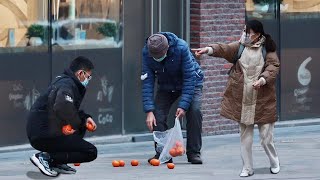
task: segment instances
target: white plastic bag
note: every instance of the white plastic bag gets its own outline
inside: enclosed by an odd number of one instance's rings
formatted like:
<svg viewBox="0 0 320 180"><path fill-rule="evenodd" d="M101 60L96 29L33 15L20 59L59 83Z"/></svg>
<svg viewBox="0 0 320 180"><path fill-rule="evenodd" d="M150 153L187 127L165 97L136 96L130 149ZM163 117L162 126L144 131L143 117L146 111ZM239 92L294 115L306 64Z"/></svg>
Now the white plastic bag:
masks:
<svg viewBox="0 0 320 180"><path fill-rule="evenodd" d="M182 134L180 122L178 118L176 118L174 127L166 131L162 132L158 131L154 131L153 134L154 139L157 144L156 147L156 152L161 153L159 159L161 164L166 162L170 160L172 157L181 156L185 154L185 150L183 140L183 136Z"/></svg>

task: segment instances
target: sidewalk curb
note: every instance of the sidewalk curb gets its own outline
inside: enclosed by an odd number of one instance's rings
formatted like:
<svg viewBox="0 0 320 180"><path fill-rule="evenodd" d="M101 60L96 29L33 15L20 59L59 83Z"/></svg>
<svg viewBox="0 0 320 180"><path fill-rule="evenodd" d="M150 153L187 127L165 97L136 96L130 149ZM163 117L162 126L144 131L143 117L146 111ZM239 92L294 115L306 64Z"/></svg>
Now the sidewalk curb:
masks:
<svg viewBox="0 0 320 180"><path fill-rule="evenodd" d="M118 135L104 136L96 137L92 137L84 138L88 141L96 145L116 144L123 143L132 143L139 142L152 141L153 137L152 133L146 133L142 134L138 134ZM275 128L283 128L290 127L303 126L307 126L320 125L320 118L317 118L313 119L291 120L290 121L278 122L276 123ZM30 144L22 144L24 145L20 145L8 146L0 147L0 153L12 152L21 151L28 151L33 150L33 149ZM183 130L183 136L185 139L186 135L186 131L184 130ZM220 137L224 135L219 135ZM230 134L225 134L225 135L229 135Z"/></svg>

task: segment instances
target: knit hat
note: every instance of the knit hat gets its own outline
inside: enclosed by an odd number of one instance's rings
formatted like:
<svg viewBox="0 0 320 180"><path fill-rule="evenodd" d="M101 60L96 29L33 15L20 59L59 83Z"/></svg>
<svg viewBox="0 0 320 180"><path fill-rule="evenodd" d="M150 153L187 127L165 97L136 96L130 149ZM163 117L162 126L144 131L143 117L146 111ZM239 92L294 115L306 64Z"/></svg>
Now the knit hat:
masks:
<svg viewBox="0 0 320 180"><path fill-rule="evenodd" d="M150 56L154 57L154 58L158 59L164 56L166 53L169 47L167 38L164 35L160 34L152 34L148 39L147 44Z"/></svg>

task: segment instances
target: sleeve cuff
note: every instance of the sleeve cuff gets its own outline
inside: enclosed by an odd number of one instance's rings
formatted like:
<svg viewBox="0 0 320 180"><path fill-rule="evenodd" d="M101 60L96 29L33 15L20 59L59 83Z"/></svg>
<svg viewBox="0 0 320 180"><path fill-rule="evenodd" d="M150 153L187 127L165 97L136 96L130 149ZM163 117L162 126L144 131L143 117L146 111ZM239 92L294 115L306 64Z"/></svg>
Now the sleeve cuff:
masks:
<svg viewBox="0 0 320 180"><path fill-rule="evenodd" d="M207 55L212 55L213 53L213 48L211 47L206 47L207 51L208 51Z"/></svg>
<svg viewBox="0 0 320 180"><path fill-rule="evenodd" d="M262 85L265 85L266 83L266 81L264 77L260 77L260 78L262 82L261 86Z"/></svg>

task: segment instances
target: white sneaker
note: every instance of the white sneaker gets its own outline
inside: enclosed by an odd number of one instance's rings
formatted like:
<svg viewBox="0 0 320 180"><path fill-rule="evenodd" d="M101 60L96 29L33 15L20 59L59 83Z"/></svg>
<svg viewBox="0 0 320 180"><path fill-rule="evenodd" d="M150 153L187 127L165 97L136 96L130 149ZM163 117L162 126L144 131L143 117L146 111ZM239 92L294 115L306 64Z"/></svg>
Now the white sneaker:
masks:
<svg viewBox="0 0 320 180"><path fill-rule="evenodd" d="M270 170L271 173L274 174L278 174L280 171L280 164L278 164L278 166L274 168L271 167Z"/></svg>
<svg viewBox="0 0 320 180"><path fill-rule="evenodd" d="M45 175L52 177L56 177L60 174L55 171L51 169L49 161L50 161L50 158L48 154L42 152L40 153L34 154L34 155L30 157L30 161L37 167L38 167L41 172Z"/></svg>
<svg viewBox="0 0 320 180"><path fill-rule="evenodd" d="M246 170L248 169L243 169L239 176L242 177L248 177L254 175L254 172L252 171Z"/></svg>

